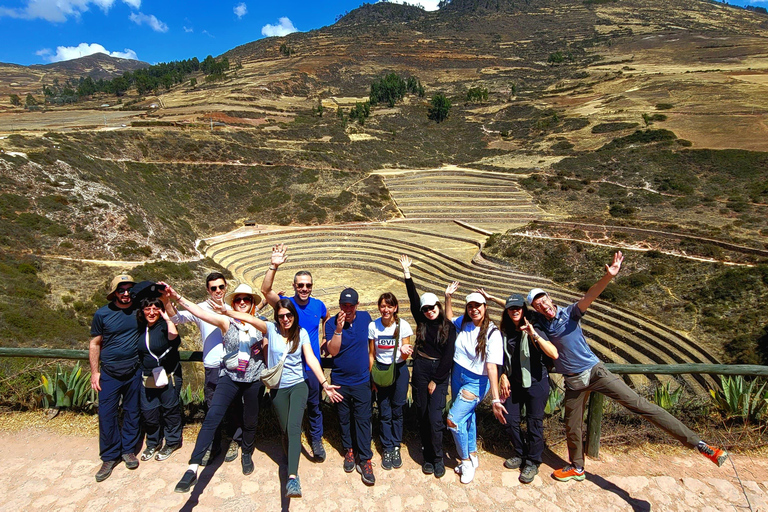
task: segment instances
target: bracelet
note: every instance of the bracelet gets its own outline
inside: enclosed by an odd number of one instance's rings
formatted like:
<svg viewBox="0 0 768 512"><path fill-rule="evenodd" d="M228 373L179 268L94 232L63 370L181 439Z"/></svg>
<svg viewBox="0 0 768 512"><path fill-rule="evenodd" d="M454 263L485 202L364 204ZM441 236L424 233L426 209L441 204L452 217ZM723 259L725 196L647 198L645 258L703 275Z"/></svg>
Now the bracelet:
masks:
<svg viewBox="0 0 768 512"><path fill-rule="evenodd" d="M342 332L334 332L334 336L338 336L336 335L341 336L343 334L343 330Z"/></svg>
<svg viewBox="0 0 768 512"><path fill-rule="evenodd" d="M320 382L320 386L325 386L327 383L328 382L327 379L325 380L321 383Z"/></svg>
<svg viewBox="0 0 768 512"><path fill-rule="evenodd" d="M502 400L498 399L493 399L492 402L492 404L501 404L502 402Z"/></svg>
<svg viewBox="0 0 768 512"><path fill-rule="evenodd" d="M277 269L277 267L270 266L269 265L268 270L271 270L276 271Z"/></svg>

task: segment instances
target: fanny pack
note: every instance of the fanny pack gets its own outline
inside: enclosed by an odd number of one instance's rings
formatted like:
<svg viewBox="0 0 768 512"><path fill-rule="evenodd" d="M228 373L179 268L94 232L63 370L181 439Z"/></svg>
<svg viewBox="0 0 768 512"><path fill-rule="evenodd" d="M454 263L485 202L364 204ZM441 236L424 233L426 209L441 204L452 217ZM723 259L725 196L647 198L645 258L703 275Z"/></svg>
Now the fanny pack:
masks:
<svg viewBox="0 0 768 512"><path fill-rule="evenodd" d="M139 362L137 358L136 360L123 361L119 361L105 364L103 361L100 370L113 378L120 380L127 380L135 374L139 366Z"/></svg>

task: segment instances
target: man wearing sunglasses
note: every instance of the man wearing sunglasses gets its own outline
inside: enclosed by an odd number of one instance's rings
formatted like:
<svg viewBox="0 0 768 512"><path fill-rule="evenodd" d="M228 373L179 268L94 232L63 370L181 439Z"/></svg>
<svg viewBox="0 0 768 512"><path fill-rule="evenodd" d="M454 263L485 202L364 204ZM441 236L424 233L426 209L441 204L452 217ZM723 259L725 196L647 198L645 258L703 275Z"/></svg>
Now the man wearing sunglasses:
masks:
<svg viewBox="0 0 768 512"><path fill-rule="evenodd" d="M140 398L141 372L139 368L138 347L140 336L131 289L135 283L130 275L119 275L112 280L107 298L111 302L95 312L91 326L91 339L89 345L89 356L92 389L98 392L99 443L102 465L95 476L97 483L106 480L120 461L125 461L127 469L137 469L139 462L135 455L140 437ZM122 429L119 422L119 406L122 400L123 412Z"/></svg>
<svg viewBox="0 0 768 512"><path fill-rule="evenodd" d="M196 324L200 333L203 354L204 374L204 394L206 406L210 408L218 380L224 351L221 331L218 327L201 320L187 311L177 311L171 302L171 321L177 325L192 322ZM242 418L242 403L234 403L228 412L225 423L228 436L233 440L225 458L228 463L237 458L237 445L241 442L242 432L240 425ZM210 299L217 303L222 304L227 288L227 282L223 274L214 271L206 277L205 287ZM203 458L203 466L217 457L221 449L221 427L216 430L213 443ZM197 304L201 308L208 311L212 311L206 300ZM226 304L227 309L232 309Z"/></svg>
<svg viewBox="0 0 768 512"><path fill-rule="evenodd" d="M289 298L295 306L298 314L299 326L307 331L312 349L319 362L321 354L321 347L325 351L325 333L322 327L329 316L325 304L316 298L311 297L313 282L310 272L301 269L295 274L293 282L294 296ZM308 387L307 412L309 427L308 435L314 458L317 462L323 462L327 456L322 442L323 428L323 419L320 407L321 391L321 386L311 369L305 364L304 370ZM269 267L265 275L261 290L265 298L273 309L281 297L272 289L277 268L287 260L285 244L274 245Z"/></svg>

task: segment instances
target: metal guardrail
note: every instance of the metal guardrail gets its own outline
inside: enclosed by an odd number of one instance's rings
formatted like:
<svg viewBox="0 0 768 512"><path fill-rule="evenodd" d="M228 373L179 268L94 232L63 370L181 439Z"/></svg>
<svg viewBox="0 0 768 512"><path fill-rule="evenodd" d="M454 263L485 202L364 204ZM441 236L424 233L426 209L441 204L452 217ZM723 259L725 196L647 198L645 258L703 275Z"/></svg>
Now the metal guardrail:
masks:
<svg viewBox="0 0 768 512"><path fill-rule="evenodd" d="M606 368L617 375L632 374L662 374L671 375L694 374L755 376L768 377L768 366L752 365L738 365L704 364L697 363L666 365L621 364L605 363ZM604 399L604 395L597 393L592 393L589 402L587 424L587 439L586 454L594 458L598 457L599 451ZM86 350L53 349L37 348L16 348L0 347L0 357L19 357L82 360L88 360L90 353ZM181 362L202 362L202 351L180 351ZM322 358L321 363L324 368L331 368L331 358Z"/></svg>

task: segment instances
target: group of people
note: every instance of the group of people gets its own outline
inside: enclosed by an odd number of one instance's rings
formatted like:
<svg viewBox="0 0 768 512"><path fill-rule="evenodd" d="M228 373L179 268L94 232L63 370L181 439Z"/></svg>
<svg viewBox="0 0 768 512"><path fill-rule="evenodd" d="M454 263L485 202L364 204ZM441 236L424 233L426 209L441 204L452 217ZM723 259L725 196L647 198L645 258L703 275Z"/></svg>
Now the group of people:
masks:
<svg viewBox="0 0 768 512"><path fill-rule="evenodd" d="M602 392L721 466L728 453L709 445L665 410L641 398L618 377L609 372L589 348L579 320L622 267L623 255L618 251L603 275L577 303L557 307L547 292L534 287L526 296L514 293L504 301L480 289L466 296L464 312L454 317L452 298L460 283L452 281L444 291L444 304L434 292L418 293L410 271L413 261L403 254L400 261L415 329L399 317L398 299L392 292L383 293L378 300L379 318L359 309L358 291L350 287L340 292L339 313L332 317L323 303L312 296L313 279L307 270L295 273L291 298L272 290L276 271L288 258L283 244L274 247L261 289L263 299L244 283L228 294L225 276L214 272L205 279L209 299L196 305L166 282L136 284L128 275L117 276L110 286L109 303L94 314L90 355L93 388L99 392L100 452L102 463L95 480L104 481L121 460L130 469L138 468L137 449L142 418L147 441L140 460L164 460L181 446L179 336L175 325L195 321L202 336L207 412L186 470L174 490L187 493L196 482L199 468L217 456L222 443L221 424L231 440L224 460L235 461L240 448L243 474L251 474L260 396L268 389L282 432L287 464L286 498L303 496L298 473L303 419L306 411L309 427L307 435L315 462L325 461L321 392L337 407L345 472L357 471L366 485L374 485L372 441L372 402L378 403L382 470L402 467L403 411L410 385L419 425L423 472L441 479L446 473L442 433L451 431L459 461L455 470L463 484L472 482L478 463L476 408L489 393L494 415L507 429L515 453L503 466L520 470L519 481L530 484L538 473L544 449L543 418L551 384L548 372L555 371L564 376L566 429L569 464L551 474L558 481L585 479L582 433L585 401L591 391ZM504 308L498 327L489 317L488 300ZM326 378L319 360L324 353L331 358L330 378ZM268 303L274 311L272 322L256 314ZM118 425L118 405L122 400L123 426ZM524 436L520 426L524 414L527 425ZM444 419L450 385L451 404ZM412 376L406 364L412 358Z"/></svg>

